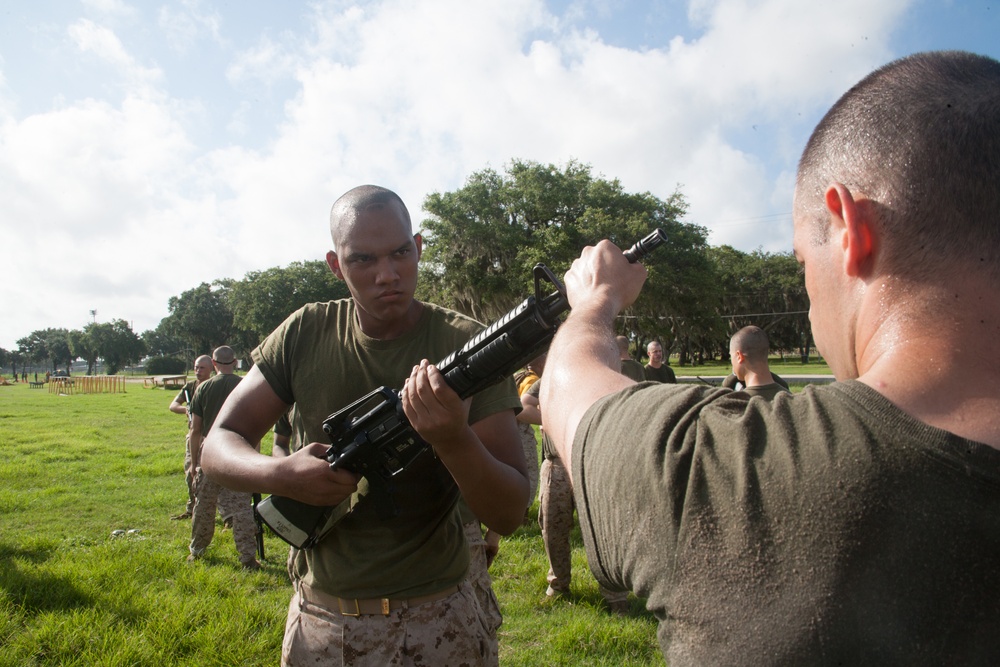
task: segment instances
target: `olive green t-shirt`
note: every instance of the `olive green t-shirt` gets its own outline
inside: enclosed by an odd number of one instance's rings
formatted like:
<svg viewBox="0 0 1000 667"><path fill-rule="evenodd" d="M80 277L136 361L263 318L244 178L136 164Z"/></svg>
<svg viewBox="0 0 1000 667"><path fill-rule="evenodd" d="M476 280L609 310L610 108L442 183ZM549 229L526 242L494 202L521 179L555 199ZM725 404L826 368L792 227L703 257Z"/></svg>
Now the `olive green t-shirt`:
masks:
<svg viewBox="0 0 1000 667"><path fill-rule="evenodd" d="M393 341L368 338L358 327L354 301L346 300L309 304L292 314L253 353L254 362L279 398L294 406L292 442L330 444L321 423L332 414L378 387L399 389L415 364L425 358L436 363L458 348L483 328L481 324L460 314L426 303L416 328ZM305 583L344 598L411 597L432 593L462 581L468 568L468 548L456 504L459 495L457 487L444 465L428 450L393 479L395 490L392 496L399 513L393 518L379 518L375 493L369 495L314 548L296 552L292 569ZM501 411L521 408L512 379L479 392L472 400L469 424Z"/></svg>
<svg viewBox="0 0 1000 667"><path fill-rule="evenodd" d="M741 391L751 396L759 396L768 399L772 399L780 393L785 393L790 391L776 382L773 382L765 385L760 385L749 387L744 387Z"/></svg>
<svg viewBox="0 0 1000 667"><path fill-rule="evenodd" d="M636 382L641 382L645 381L645 374L643 365L636 361L631 359L626 359L621 361L621 373Z"/></svg>
<svg viewBox="0 0 1000 667"><path fill-rule="evenodd" d="M672 384L677 382L675 373L671 367L664 363L659 368L655 368L647 364L644 367L644 377L646 381L652 381Z"/></svg>
<svg viewBox="0 0 1000 667"><path fill-rule="evenodd" d="M241 382L241 377L235 374L217 374L198 385L191 400L190 408L191 414L199 416L202 420L202 435L207 435L230 393Z"/></svg>
<svg viewBox="0 0 1000 667"><path fill-rule="evenodd" d="M887 665L1000 664L1000 451L917 422L867 385L853 381L806 388L800 395L781 393L768 400L722 389L680 385L638 385L603 398L587 411L577 430L572 461L577 506L589 561L599 581L610 587L626 587L645 599L660 622L659 641L669 665Z"/></svg>

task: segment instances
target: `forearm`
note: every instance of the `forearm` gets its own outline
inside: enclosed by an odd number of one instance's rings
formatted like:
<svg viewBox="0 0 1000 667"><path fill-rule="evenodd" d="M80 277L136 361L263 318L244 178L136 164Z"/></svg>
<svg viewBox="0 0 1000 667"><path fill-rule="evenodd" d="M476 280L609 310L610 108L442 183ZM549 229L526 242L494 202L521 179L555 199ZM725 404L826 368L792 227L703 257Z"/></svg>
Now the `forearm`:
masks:
<svg viewBox="0 0 1000 667"><path fill-rule="evenodd" d="M538 403L532 404L527 404L522 401L522 410L516 417L518 422L526 424L541 424L541 412Z"/></svg>
<svg viewBox="0 0 1000 667"><path fill-rule="evenodd" d="M275 460L271 457L263 456L253 444L240 434L223 427L215 427L206 439L203 455L203 466L207 474L221 485L236 491L275 493L277 471L270 464Z"/></svg>
<svg viewBox="0 0 1000 667"><path fill-rule="evenodd" d="M474 514L490 529L502 535L509 535L521 525L528 502L529 487L526 472L495 458L486 447L470 426L461 438L438 455L455 480L465 501Z"/></svg>

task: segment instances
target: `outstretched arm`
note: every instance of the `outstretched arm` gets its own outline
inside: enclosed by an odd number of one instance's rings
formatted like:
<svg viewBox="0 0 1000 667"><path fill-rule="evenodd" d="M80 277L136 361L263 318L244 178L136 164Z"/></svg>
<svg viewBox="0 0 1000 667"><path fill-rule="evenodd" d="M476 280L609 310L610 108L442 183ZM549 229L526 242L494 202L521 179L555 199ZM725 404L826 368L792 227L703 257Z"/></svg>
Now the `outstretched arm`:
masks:
<svg viewBox="0 0 1000 667"><path fill-rule="evenodd" d="M600 398L636 383L620 373L620 355L614 339L614 321L618 314L635 300L646 278L646 269L639 263L629 263L620 250L609 241L601 241L596 247L586 247L564 278L571 310L567 319L560 327L549 349L545 372L542 378L540 401L543 425L563 461L572 462L572 445L576 430L585 412Z"/></svg>
<svg viewBox="0 0 1000 667"><path fill-rule="evenodd" d="M324 456L330 446L315 442L286 457L262 456L255 446L288 407L278 398L255 365L230 395L206 439L202 455L202 466L207 474L224 487L239 491L276 494L316 506L335 506L356 490L357 476L349 471L331 469Z"/></svg>

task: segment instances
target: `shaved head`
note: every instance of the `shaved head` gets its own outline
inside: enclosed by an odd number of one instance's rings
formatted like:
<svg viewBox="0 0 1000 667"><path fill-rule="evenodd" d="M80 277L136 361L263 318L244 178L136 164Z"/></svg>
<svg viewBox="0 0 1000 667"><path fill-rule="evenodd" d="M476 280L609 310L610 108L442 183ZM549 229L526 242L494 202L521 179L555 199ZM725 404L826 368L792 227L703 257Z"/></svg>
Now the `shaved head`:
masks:
<svg viewBox="0 0 1000 667"><path fill-rule="evenodd" d="M997 222L1000 200L1000 63L990 58L962 52L929 52L902 58L875 71L848 91L829 111L811 136L799 165L794 207L796 217L811 226L811 242L819 246L827 241L829 216L824 207L824 192L835 181L872 200L884 245L880 250L889 267L896 274L931 280L945 266L962 267L1000 279L1000 226Z"/></svg>
<svg viewBox="0 0 1000 667"><path fill-rule="evenodd" d="M383 187L372 185L363 185L354 188L342 195L333 205L330 215L330 230L335 252L357 220L358 214L367 210L387 208L393 206L398 206L401 218L408 230L408 235L412 237L412 223L407 209L403 201L396 193Z"/></svg>

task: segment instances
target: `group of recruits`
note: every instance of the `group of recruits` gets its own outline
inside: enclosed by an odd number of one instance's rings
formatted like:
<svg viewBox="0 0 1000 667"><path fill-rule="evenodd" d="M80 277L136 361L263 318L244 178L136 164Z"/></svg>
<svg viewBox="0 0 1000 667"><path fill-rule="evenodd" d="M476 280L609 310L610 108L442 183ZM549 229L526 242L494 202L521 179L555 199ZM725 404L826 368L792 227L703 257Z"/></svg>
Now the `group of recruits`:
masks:
<svg viewBox="0 0 1000 667"><path fill-rule="evenodd" d="M257 557L256 525L251 508L251 494L234 491L221 486L203 473L200 463L203 443L228 396L242 379L235 373L237 361L234 351L228 346L219 346L211 356L201 355L194 362L195 379L186 383L169 406L171 412L187 415L188 419L184 464L184 472L188 493L188 500L184 511L170 518L175 520L192 519L192 536L189 548L189 562L202 557L214 537L216 527L215 516L217 511L222 515L225 527L231 528L242 567L249 570L257 570L261 567Z"/></svg>
<svg viewBox="0 0 1000 667"><path fill-rule="evenodd" d="M668 665L997 664L1000 659L1000 352L1000 62L964 52L930 52L894 61L865 77L833 106L810 137L799 164L793 206L793 250L804 268L814 340L838 382L765 396L702 385L634 381L623 374L613 323L639 294L647 273L607 240L585 249L564 278L571 312L550 345L537 400L547 442L571 485L591 569L605 590L634 592L659 621L658 637ZM511 380L461 401L433 364L482 329L479 322L413 298L422 243L399 196L379 186L360 186L344 194L331 209L329 267L350 289L351 299L307 305L290 316L252 353L253 365L221 409L199 455L206 475L227 490L273 493L318 506L336 506L357 492L359 476L327 465L323 418L374 386L399 387L403 412L432 450L399 475L395 485L396 517L381 518L371 502L361 501L312 549L293 550L288 565L294 584L282 649L283 665L496 665L497 634L469 581L470 552L464 526L469 516L503 536L520 526L532 495L515 415L521 404ZM301 443L287 456L262 456L256 443L293 404L292 443Z"/></svg>

